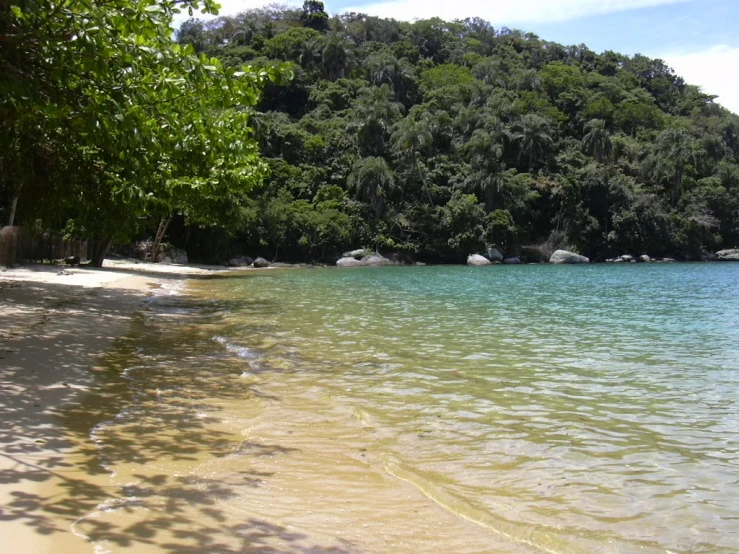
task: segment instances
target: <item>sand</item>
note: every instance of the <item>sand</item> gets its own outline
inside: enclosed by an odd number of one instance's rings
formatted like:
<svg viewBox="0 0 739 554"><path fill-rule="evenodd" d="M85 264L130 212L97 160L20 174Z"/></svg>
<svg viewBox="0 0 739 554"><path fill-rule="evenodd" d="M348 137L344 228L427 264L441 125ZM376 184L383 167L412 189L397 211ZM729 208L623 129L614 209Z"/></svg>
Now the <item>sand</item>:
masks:
<svg viewBox="0 0 739 554"><path fill-rule="evenodd" d="M107 261L103 269L67 268L56 266L32 266L0 270L0 441L0 552L64 552L63 539L76 507L55 504L54 496L47 493L55 487L94 487L94 481L83 481L64 473L71 466L64 458L79 448L62 429L60 418L65 407L76 404L95 386L98 361L125 332L141 304L156 288L172 286L188 276L212 273L215 268L138 263L131 261Z"/></svg>

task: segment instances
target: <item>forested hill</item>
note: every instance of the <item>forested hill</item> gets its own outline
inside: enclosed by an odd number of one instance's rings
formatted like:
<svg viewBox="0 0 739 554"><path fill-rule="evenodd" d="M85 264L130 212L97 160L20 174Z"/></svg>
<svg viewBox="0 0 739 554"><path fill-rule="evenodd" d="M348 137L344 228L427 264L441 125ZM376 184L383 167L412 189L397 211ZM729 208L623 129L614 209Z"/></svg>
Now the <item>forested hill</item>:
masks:
<svg viewBox="0 0 739 554"><path fill-rule="evenodd" d="M436 18L409 23L352 13L329 18L321 2L307 1L302 9L270 7L207 22L193 20L183 23L177 38L227 65L264 64L277 60L292 62L295 78L288 86L268 86L252 125L271 172L265 186L253 194L240 216L243 248L283 259L325 260L350 246L376 246L382 250L404 251L426 261L457 262L489 245L535 258L536 248L570 247L595 259L625 253L679 256L694 259L704 252L739 245L739 118L678 76L660 60L609 52L595 53L583 45L566 47L518 30L496 29L481 19L447 22Z"/></svg>

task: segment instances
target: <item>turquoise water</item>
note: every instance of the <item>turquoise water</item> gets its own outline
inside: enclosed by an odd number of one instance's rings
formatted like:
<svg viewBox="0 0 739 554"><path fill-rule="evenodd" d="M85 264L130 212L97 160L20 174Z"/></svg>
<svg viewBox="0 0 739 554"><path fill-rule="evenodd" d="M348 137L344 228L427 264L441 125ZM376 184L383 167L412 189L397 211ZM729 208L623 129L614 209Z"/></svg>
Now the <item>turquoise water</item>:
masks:
<svg viewBox="0 0 739 554"><path fill-rule="evenodd" d="M357 268L245 272L193 283L189 296L161 298L150 306L146 333L150 340L138 356L157 351L153 374L158 364L186 372L194 391L198 385L190 376L214 371L224 388L223 400L210 379L207 397L217 405L221 423L248 436L285 440L294 432L306 437L294 451L317 449L315 467L295 453L258 467L293 479L262 505L262 513L287 518L285 495L296 504L308 490L294 484L336 474L335 488L301 524L336 537L343 520L333 527L317 517L356 485L340 462L323 468L320 456L345 451L404 488L408 486L458 520L510 544L490 551L551 552L737 552L739 543L739 264L635 265ZM381 515L391 545L405 531L392 528L392 513L378 503L372 513ZM227 460L208 464L208 475L227 476L234 466ZM240 386L262 395L251 404L232 399ZM167 344L186 344L161 356L161 336L153 342L152 328L167 335ZM373 491L361 489L371 505ZM355 551L384 551L378 546L361 549ZM146 409L156 415L156 402Z"/></svg>

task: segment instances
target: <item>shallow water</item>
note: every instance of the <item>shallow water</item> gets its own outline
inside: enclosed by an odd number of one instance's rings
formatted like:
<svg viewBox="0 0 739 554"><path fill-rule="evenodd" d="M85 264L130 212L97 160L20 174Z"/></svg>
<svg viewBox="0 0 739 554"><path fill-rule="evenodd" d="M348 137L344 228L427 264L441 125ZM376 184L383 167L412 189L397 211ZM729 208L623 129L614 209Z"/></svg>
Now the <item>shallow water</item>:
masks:
<svg viewBox="0 0 739 554"><path fill-rule="evenodd" d="M90 456L106 476L109 495L73 527L100 551L175 552L725 552L739 551L739 410L736 405L739 363L739 264L630 265L624 266L415 267L268 271L236 274L195 282L184 295L155 297L141 316L130 339L112 359L107 384L77 414L98 413ZM84 435L88 420L71 414L69 427Z"/></svg>

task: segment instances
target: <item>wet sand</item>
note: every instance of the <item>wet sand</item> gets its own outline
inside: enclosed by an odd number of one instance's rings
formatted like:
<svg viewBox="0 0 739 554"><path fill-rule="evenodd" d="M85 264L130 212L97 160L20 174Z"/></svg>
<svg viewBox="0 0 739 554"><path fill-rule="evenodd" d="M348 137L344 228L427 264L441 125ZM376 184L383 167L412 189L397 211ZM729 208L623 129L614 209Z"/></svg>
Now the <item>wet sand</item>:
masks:
<svg viewBox="0 0 739 554"><path fill-rule="evenodd" d="M267 376L250 380L237 377L226 387L221 377L205 378L194 388L178 387L179 371L140 379L136 413L97 439L94 425L123 413L131 398L130 383L121 378L125 366L117 367L116 352L126 352L127 331L135 324L139 307L154 287L178 284L184 275L209 274L208 268L119 264L107 270L36 268L0 272L0 418L0 551L72 553L85 552L186 553L302 552L306 553L459 552L531 552L440 507L412 485L386 472L389 461L373 457L372 432L359 420L349 422L326 401L308 391L276 390Z"/></svg>

